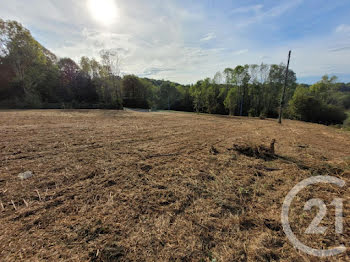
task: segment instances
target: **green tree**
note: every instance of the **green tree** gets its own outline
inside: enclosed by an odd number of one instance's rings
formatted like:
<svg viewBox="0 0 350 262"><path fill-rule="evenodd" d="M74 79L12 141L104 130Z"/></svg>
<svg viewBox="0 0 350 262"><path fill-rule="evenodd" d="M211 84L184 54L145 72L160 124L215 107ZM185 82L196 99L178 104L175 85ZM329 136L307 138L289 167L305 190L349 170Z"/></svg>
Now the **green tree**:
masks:
<svg viewBox="0 0 350 262"><path fill-rule="evenodd" d="M101 50L100 54L101 58L101 64L94 60L90 60L94 78L98 78L97 84L99 81L99 86L97 92L99 94L100 100L106 108L111 108L118 109L122 108L122 87L120 75L120 60L118 55L115 51L111 50ZM97 69L98 71L98 77L97 76Z"/></svg>
<svg viewBox="0 0 350 262"><path fill-rule="evenodd" d="M282 93L284 82L286 71L286 66L283 64L277 65L275 64L270 66L269 77L267 85L265 86L264 95L264 112L269 116L274 117L278 116L278 110ZM293 95L296 87L297 86L295 73L289 68L287 78L287 85L286 90L285 99L286 105Z"/></svg>
<svg viewBox="0 0 350 262"><path fill-rule="evenodd" d="M250 78L250 76L248 70L249 66L248 65L242 66L238 65L233 71L233 78L232 80L235 86L237 86L239 98L239 113L242 117L244 108L244 104L248 89L248 85Z"/></svg>
<svg viewBox="0 0 350 262"><path fill-rule="evenodd" d="M152 84L148 83L148 81L143 81L136 76L132 75L127 75L123 77L122 82L122 92L123 102L126 107L139 108L149 108L149 103L150 93L152 90Z"/></svg>
<svg viewBox="0 0 350 262"><path fill-rule="evenodd" d="M175 105L174 110L187 111L193 111L193 99L190 92L190 87L189 85L185 86L181 85L177 85L176 87L179 98L178 103Z"/></svg>
<svg viewBox="0 0 350 262"><path fill-rule="evenodd" d="M92 77L91 61L90 60L88 57L83 56L82 58L81 56L80 63L80 67L82 72L86 74L86 76Z"/></svg>
<svg viewBox="0 0 350 262"><path fill-rule="evenodd" d="M228 109L230 115L234 115L236 109L239 102L238 88L236 87L231 87L229 90L225 99L224 102L225 107Z"/></svg>
<svg viewBox="0 0 350 262"><path fill-rule="evenodd" d="M204 112L205 108L205 90L203 90L203 86L202 85L203 81L198 81L196 84L190 87L190 91L191 95L193 98L193 105L194 109L197 113L202 112Z"/></svg>
<svg viewBox="0 0 350 262"><path fill-rule="evenodd" d="M295 92L292 99L289 103L289 109L293 117L299 120L319 123L326 124L341 124L346 118L346 114L343 108L332 105L328 105L324 103L321 99L313 94L313 92L306 88L298 87Z"/></svg>
<svg viewBox="0 0 350 262"><path fill-rule="evenodd" d="M45 80L46 67L52 67L55 61L55 55L42 46L31 36L30 32L19 23L15 21L4 21L0 19L0 54L2 62L3 63L10 65L15 75L13 82L14 86L18 86L22 91L24 102L27 106L40 107L42 98L41 93L39 89L41 82Z"/></svg>

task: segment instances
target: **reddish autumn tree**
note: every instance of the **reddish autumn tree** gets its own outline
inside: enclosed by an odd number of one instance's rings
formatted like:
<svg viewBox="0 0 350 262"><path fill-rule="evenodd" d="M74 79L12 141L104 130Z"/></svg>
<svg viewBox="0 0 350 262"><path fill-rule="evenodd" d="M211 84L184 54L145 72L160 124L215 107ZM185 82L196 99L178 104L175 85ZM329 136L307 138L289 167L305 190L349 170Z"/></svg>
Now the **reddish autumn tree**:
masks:
<svg viewBox="0 0 350 262"><path fill-rule="evenodd" d="M61 83L63 86L67 86L71 84L73 82L80 70L79 66L71 59L69 58L63 58L59 60L58 65L58 66L60 70L60 77Z"/></svg>

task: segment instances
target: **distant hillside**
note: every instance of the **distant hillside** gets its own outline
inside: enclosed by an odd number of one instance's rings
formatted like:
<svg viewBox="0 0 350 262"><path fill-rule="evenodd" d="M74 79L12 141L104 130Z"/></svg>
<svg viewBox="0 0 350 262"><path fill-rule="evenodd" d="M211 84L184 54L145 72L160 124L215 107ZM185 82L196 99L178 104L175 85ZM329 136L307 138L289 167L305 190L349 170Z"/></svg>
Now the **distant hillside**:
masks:
<svg viewBox="0 0 350 262"><path fill-rule="evenodd" d="M4 21L0 19L0 108L43 108L122 109L123 107L136 108L187 111L202 113L270 118L278 118L282 104L284 118L294 119L331 125L343 125L347 117L345 110L350 110L350 85L338 82L335 76L323 76L321 80L312 85L297 84L295 71L283 64L254 64L238 65L233 68L217 68L218 72L211 78L202 79L191 85L182 85L175 82L138 77L134 75L120 75L121 69L119 55L115 49L105 50L100 50L100 58L82 56L79 61L75 61L68 57L58 59L55 55L37 41L26 28L16 21ZM283 91L285 82L287 85L284 93Z"/></svg>

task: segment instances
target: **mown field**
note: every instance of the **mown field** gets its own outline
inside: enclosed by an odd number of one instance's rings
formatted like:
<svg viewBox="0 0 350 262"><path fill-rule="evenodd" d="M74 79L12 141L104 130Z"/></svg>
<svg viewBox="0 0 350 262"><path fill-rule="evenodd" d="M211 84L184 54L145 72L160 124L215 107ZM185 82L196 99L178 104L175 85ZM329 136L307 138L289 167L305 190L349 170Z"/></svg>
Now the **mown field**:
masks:
<svg viewBox="0 0 350 262"><path fill-rule="evenodd" d="M0 261L64 261L298 261L318 261L323 259L310 256L294 249L284 234L281 224L281 208L284 198L292 187L305 178L318 175L329 175L339 177L350 185L350 133L320 125L287 120L280 126L275 120L180 113L88 110L34 110L30 111L0 111ZM302 191L294 201L290 213L290 219L293 231L306 244L315 248L327 249L342 244L350 246L349 207L350 194L347 186L340 188L325 184L312 186ZM302 234L316 214L316 208L311 212L303 210L304 203L315 196L324 199L329 211L321 224L329 227L324 235L308 235ZM339 235L334 232L334 207L329 205L336 196L344 199L344 233ZM275 154L271 157L237 150L237 148L255 148L261 145L268 146L272 139L276 139ZM350 261L350 251L322 261ZM34 176L25 180L19 179L18 174L25 171L32 171Z"/></svg>

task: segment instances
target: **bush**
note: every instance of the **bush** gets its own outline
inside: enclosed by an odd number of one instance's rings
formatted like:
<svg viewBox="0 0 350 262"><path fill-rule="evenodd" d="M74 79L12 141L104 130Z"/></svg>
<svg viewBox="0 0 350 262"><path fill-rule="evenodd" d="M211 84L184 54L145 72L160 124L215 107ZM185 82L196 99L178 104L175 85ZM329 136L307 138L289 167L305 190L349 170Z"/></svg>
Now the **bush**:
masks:
<svg viewBox="0 0 350 262"><path fill-rule="evenodd" d="M24 103L24 107L27 108L31 108L38 109L42 107L42 101L40 96L37 92L33 91L27 91L26 93L25 91Z"/></svg>
<svg viewBox="0 0 350 262"><path fill-rule="evenodd" d="M343 126L346 130L350 130L350 114L348 114L348 116L346 120L344 121Z"/></svg>
<svg viewBox="0 0 350 262"><path fill-rule="evenodd" d="M254 108L250 108L248 111L248 116L250 117L254 117L258 114L256 114L256 110Z"/></svg>
<svg viewBox="0 0 350 262"><path fill-rule="evenodd" d="M332 105L328 105L323 102L318 98L312 95L304 90L296 90L296 91L289 105L289 111L292 117L304 121L313 122L325 124L342 124L346 117L345 110L338 106Z"/></svg>
<svg viewBox="0 0 350 262"><path fill-rule="evenodd" d="M267 116L265 115L267 114L262 112L259 116L260 119L262 120L266 119Z"/></svg>
<svg viewBox="0 0 350 262"><path fill-rule="evenodd" d="M350 109L350 92L349 94L343 95L341 99L341 102L344 107L344 108L349 109Z"/></svg>
<svg viewBox="0 0 350 262"><path fill-rule="evenodd" d="M343 124L344 120L346 120L347 116L344 109L338 106L330 105L324 105L322 108L322 109L319 121L324 124Z"/></svg>

